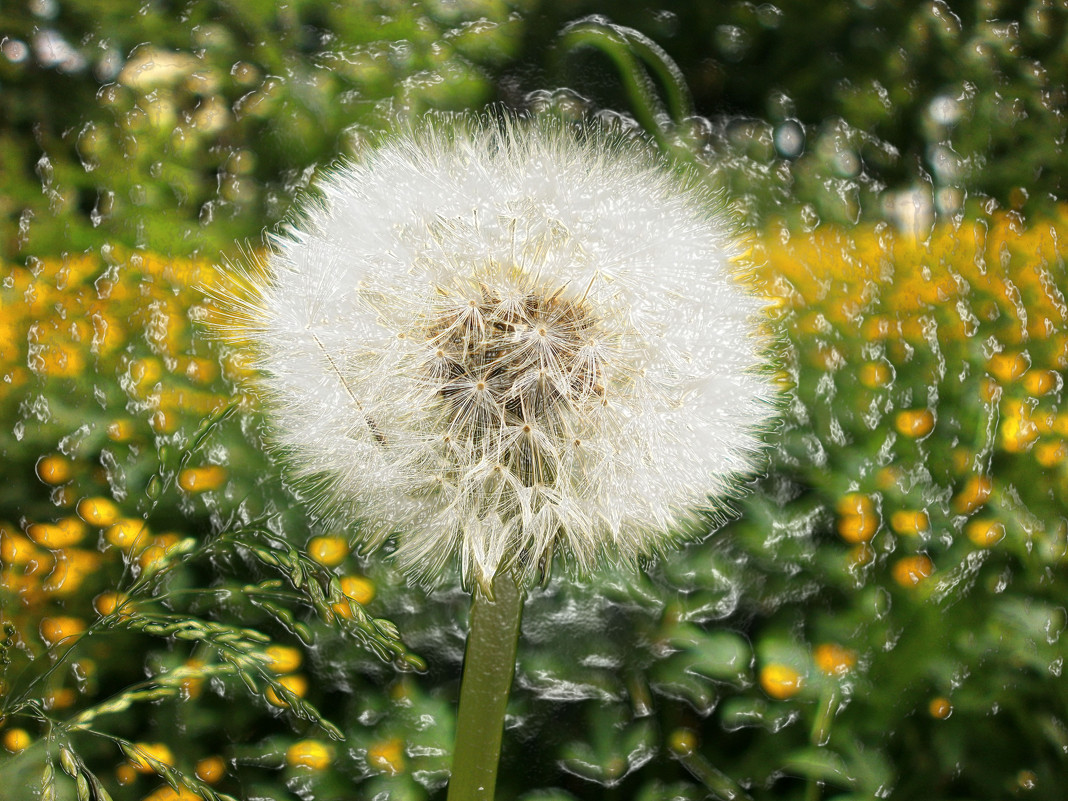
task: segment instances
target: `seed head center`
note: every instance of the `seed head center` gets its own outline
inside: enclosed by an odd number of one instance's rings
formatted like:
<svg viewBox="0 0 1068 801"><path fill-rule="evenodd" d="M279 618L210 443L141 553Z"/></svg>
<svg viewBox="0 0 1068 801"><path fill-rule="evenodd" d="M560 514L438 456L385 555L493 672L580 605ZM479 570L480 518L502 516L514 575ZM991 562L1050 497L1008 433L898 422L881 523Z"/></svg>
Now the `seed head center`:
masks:
<svg viewBox="0 0 1068 801"><path fill-rule="evenodd" d="M518 425L529 435L536 427L551 436L562 431L561 413L586 407L606 384L601 360L588 357L588 342L606 335L600 320L585 300L566 299L559 288L530 286L516 293L515 288L501 292L483 282L479 288L480 297L462 296L459 307L447 305L422 328L421 335L430 347L424 373L438 396L448 431L464 442L484 445L507 426ZM447 298L450 290L442 289L440 295Z"/></svg>

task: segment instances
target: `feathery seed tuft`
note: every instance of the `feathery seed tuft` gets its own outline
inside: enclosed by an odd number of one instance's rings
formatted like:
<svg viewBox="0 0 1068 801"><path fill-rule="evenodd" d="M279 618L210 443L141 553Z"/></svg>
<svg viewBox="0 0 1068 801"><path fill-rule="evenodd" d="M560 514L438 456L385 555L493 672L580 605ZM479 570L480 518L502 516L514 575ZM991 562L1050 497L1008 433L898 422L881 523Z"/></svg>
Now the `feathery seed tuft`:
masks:
<svg viewBox="0 0 1068 801"><path fill-rule="evenodd" d="M496 572L507 567L529 578L560 551L582 572L602 562L632 561L663 548L738 491L739 478L754 470L775 401L760 325L763 305L740 272L734 226L697 181L671 171L641 144L550 121L509 119L496 123L460 118L436 118L383 144L361 164L342 164L323 180L321 201L310 203L264 261L247 267L220 299L231 315L230 336L254 344L278 442L300 474L321 479L326 506L357 514L372 545L396 535L396 558L417 577L432 582L449 560L458 559L466 583L489 587Z"/></svg>

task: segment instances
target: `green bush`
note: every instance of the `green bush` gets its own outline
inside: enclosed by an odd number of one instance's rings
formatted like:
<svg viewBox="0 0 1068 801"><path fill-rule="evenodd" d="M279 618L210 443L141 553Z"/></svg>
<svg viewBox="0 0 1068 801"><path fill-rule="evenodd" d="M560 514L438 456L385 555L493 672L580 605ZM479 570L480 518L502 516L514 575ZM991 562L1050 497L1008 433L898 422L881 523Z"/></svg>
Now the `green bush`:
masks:
<svg viewBox="0 0 1068 801"><path fill-rule="evenodd" d="M362 150L397 119L431 108L474 109L494 99L632 129L635 121L597 108L631 109L670 152L727 191L757 228L751 255L769 294L789 401L770 443L768 474L752 483L734 521L640 571L575 581L563 571L529 597L504 749L500 796L542 801L561 799L1060 798L1068 745L1063 693L1068 416L1062 402L1068 359L1064 208L1049 202L1061 193L1063 11L1043 4L925 6L673 3L611 12L646 36L587 21L585 40L560 33L565 22L605 8L576 1L377 3L36 4L2 11L6 39L0 49L0 236L5 252L0 290L0 626L0 781L59 799L370 798L440 798L448 775L468 600L455 586L430 593L404 583L384 556L358 553L358 526L324 519L264 451L267 432L241 351L206 334L214 311L199 289L222 276L210 266L279 221L319 167ZM804 127L805 149L787 153L775 137L791 119ZM672 82L671 58L681 65L686 84Z"/></svg>

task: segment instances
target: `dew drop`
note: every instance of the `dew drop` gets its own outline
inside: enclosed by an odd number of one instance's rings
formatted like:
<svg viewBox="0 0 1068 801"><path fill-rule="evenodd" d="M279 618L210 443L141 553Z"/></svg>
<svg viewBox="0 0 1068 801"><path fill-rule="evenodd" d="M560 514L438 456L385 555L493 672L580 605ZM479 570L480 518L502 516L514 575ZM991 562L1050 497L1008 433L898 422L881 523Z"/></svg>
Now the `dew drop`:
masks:
<svg viewBox="0 0 1068 801"><path fill-rule="evenodd" d="M805 130L797 120L788 120L778 125L773 134L775 147L780 156L787 159L797 159L805 149Z"/></svg>
<svg viewBox="0 0 1068 801"><path fill-rule="evenodd" d="M1045 625L1046 640L1048 644L1053 645L1057 642L1068 624L1068 614L1064 608L1058 607L1051 614Z"/></svg>

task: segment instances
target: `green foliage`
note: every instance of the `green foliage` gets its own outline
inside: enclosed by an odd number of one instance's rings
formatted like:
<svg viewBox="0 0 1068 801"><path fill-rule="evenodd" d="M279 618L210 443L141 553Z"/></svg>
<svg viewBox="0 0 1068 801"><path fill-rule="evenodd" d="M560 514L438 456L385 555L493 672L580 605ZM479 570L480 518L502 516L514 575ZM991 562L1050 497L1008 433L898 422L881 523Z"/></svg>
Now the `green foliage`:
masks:
<svg viewBox="0 0 1068 801"><path fill-rule="evenodd" d="M511 13L525 4L503 0L456 3L436 2L287 3L194 1L183 4L65 0L61 3L4 7L5 58L0 58L0 160L4 165L0 196L0 242L5 253L38 256L112 242L172 254L232 252L236 243L258 238L264 226L277 222L310 178L314 167L360 151L391 119L432 109L462 109L491 100L495 89L487 69L515 56L521 21Z"/></svg>
<svg viewBox="0 0 1068 801"><path fill-rule="evenodd" d="M0 74L0 240L7 255L0 298L0 601L0 781L61 801L216 798L433 799L447 782L468 600L462 592L407 587L385 560L352 553L353 527L319 518L264 452L262 423L239 354L206 340L198 326L211 311L193 288L212 281L206 262L172 257L228 251L279 219L319 166L360 149L393 119L428 108L466 108L563 83L573 90L537 92L522 103L576 118L601 106L630 108L676 157L691 162L763 226L754 250L773 298L791 401L771 442L769 474L753 482L734 523L642 570L578 582L560 574L528 600L501 770L501 796L533 801L576 799L1060 798L1068 741L1063 682L1068 434L1063 382L1068 363L1064 212L1045 197L1062 191L1063 100L1051 77L1063 73L1063 10L1036 3L959 5L680 3L610 10L641 33L591 21L561 29L597 3L193 3L62 3L55 17L7 6ZM884 223L835 229L816 220L902 219L888 193L927 180L934 208L975 213L954 225L917 219L903 235ZM54 29L74 55L13 58L11 47ZM775 141L792 119L804 125L805 149L793 155ZM979 214L984 195L1035 214ZM634 127L632 119L601 113L606 124Z"/></svg>
<svg viewBox="0 0 1068 801"><path fill-rule="evenodd" d="M755 219L784 211L809 224L815 219L845 223L886 214L884 191L920 188L934 207L950 215L967 206L973 212L990 198L1005 207L1040 211L1065 193L1064 113L1068 99L1058 77L1068 68L1064 44L1068 10L1053 3L992 1L900 3L883 0L851 4L790 0L774 3L669 1L652 4L623 4L610 8L597 0L547 0L526 30L527 54L541 53L562 41L561 28L584 14L608 14L613 22L639 30L672 55L692 91L698 117L681 135L707 148L708 162L726 176L734 196L753 194L747 205ZM567 86L605 108L630 109L640 100L615 77L611 60L592 47L543 71L542 84ZM793 133L802 134L803 151L790 140Z"/></svg>
<svg viewBox="0 0 1068 801"><path fill-rule="evenodd" d="M1 767L55 798L132 797L145 773L205 799L230 798L199 777L202 761L229 739L245 741L283 724L338 741L345 736L309 699L309 680L299 669L307 651L325 637L343 640L349 662L384 663L401 670L426 668L404 645L391 621L370 616L341 575L302 550L311 533L300 506L263 455L256 418L231 381L241 369L193 330L190 318L202 296L190 286L211 276L202 265L110 251L112 262L93 257L37 263L37 273L7 265L9 279L0 296L6 313L0 344L6 378L0 401L4 419L17 422L0 435L9 466L0 531L4 633L2 713L8 750L22 753ZM374 592L371 580L363 579L361 598ZM58 758L68 781L52 766Z"/></svg>

